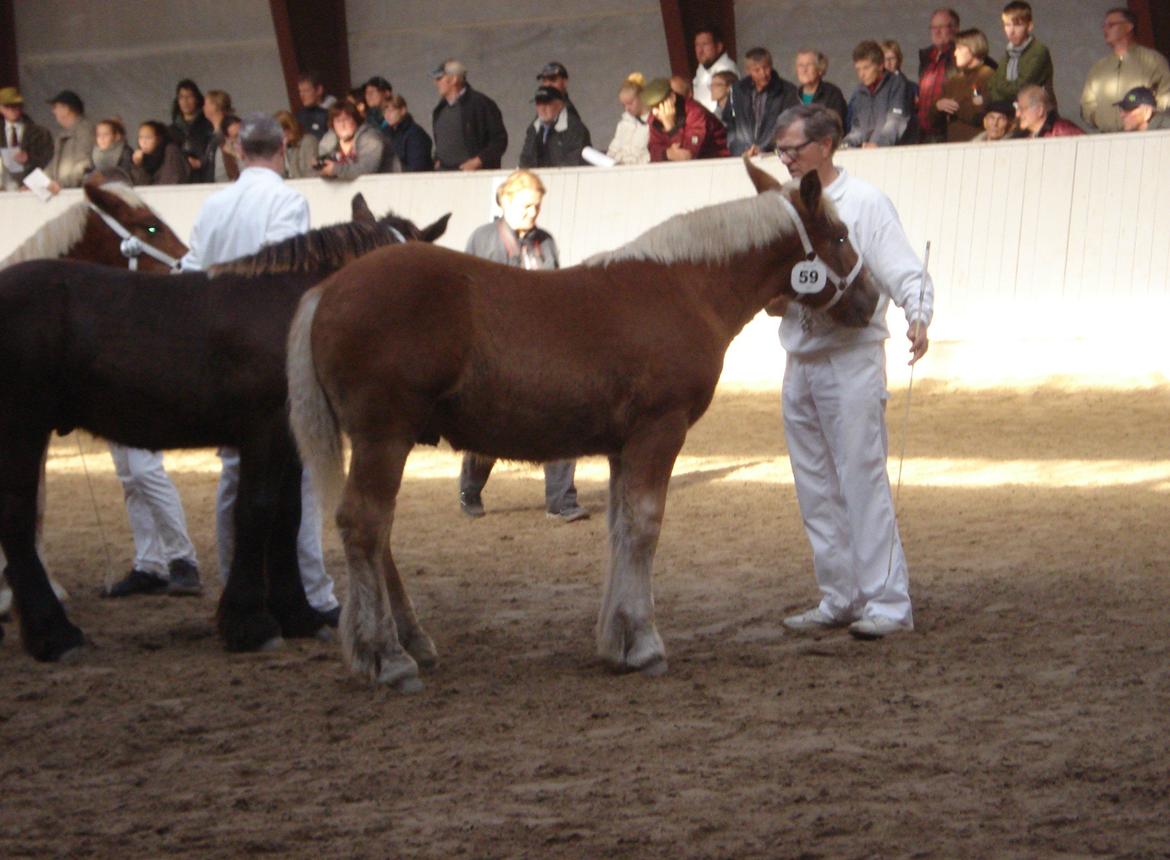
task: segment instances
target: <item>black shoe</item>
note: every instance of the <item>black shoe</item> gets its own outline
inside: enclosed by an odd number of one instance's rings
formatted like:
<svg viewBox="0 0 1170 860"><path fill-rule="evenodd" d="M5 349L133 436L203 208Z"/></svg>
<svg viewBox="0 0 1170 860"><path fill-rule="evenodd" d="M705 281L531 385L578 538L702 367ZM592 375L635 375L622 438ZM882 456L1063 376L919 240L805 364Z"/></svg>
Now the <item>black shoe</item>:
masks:
<svg viewBox="0 0 1170 860"><path fill-rule="evenodd" d="M463 513L472 518L479 518L485 516L485 510L480 495L467 492L460 492L460 506Z"/></svg>
<svg viewBox="0 0 1170 860"><path fill-rule="evenodd" d="M167 593L176 596L197 596L203 594L203 589L200 579L200 575L196 566L190 562L180 559L175 559L170 562L168 566L170 577L167 586Z"/></svg>
<svg viewBox="0 0 1170 860"><path fill-rule="evenodd" d="M119 598L139 594L155 594L168 590L168 580L160 574L132 569L124 578L103 591L101 596L105 598Z"/></svg>
<svg viewBox="0 0 1170 860"><path fill-rule="evenodd" d="M327 610L317 610L328 627L335 629L338 628L341 611L341 606L339 605Z"/></svg>

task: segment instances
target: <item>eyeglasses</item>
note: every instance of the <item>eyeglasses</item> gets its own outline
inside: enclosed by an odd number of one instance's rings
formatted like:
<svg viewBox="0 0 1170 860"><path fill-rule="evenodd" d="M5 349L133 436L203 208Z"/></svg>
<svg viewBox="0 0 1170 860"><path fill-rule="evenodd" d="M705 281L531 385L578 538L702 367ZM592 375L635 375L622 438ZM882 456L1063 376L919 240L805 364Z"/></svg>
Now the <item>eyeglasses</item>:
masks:
<svg viewBox="0 0 1170 860"><path fill-rule="evenodd" d="M798 157L800 152L807 146L815 142L811 139L808 139L795 147L777 147L775 151L780 158L792 160Z"/></svg>

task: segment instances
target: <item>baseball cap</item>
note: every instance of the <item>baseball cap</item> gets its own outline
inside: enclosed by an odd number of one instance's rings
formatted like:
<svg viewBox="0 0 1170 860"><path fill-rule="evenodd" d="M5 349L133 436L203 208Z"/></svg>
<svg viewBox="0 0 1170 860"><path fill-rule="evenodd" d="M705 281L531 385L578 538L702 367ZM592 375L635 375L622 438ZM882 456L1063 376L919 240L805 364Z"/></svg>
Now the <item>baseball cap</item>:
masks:
<svg viewBox="0 0 1170 860"><path fill-rule="evenodd" d="M999 113L1005 116L1010 120L1015 118L1016 112L1013 102L1009 100L998 100L989 103L986 109L985 113Z"/></svg>
<svg viewBox="0 0 1170 860"><path fill-rule="evenodd" d="M1138 86L1131 89L1127 92L1119 102L1113 103L1124 112L1130 111L1140 106L1145 105L1156 108L1157 102L1154 91L1147 87Z"/></svg>
<svg viewBox="0 0 1170 860"><path fill-rule="evenodd" d="M567 79L569 75L566 68L562 63L555 61L550 61L543 67L537 76L537 80L549 77L562 77Z"/></svg>
<svg viewBox="0 0 1170 860"><path fill-rule="evenodd" d="M669 81L662 78L656 78L647 83L642 90L640 95L640 99L643 105L647 108L653 108L666 99L672 92Z"/></svg>
<svg viewBox="0 0 1170 860"><path fill-rule="evenodd" d="M431 70L431 77L437 80L447 74L466 75L466 68L460 61L453 59L448 59Z"/></svg>
<svg viewBox="0 0 1170 860"><path fill-rule="evenodd" d="M13 86L0 88L0 105L5 106L14 106L23 104L23 99L17 87Z"/></svg>
<svg viewBox="0 0 1170 860"><path fill-rule="evenodd" d="M564 101L565 96L558 88L546 85L542 85L537 87L533 101L537 103L545 103L553 101Z"/></svg>
<svg viewBox="0 0 1170 860"><path fill-rule="evenodd" d="M62 90L55 96L46 102L51 105L58 104L63 104L69 107L75 112L79 114L84 114L84 105L80 97L74 91L68 90Z"/></svg>

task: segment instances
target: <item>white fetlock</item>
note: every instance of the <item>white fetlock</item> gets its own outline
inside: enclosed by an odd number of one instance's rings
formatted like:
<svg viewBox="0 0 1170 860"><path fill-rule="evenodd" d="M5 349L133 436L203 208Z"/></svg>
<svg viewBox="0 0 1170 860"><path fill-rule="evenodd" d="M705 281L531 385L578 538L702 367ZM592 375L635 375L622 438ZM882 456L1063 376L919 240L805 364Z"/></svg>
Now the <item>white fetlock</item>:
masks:
<svg viewBox="0 0 1170 860"><path fill-rule="evenodd" d="M651 624L648 630L644 630L637 634L633 645L626 655L625 660L627 666L631 669L639 671L649 677L656 677L666 673L667 665L664 645L655 627Z"/></svg>
<svg viewBox="0 0 1170 860"><path fill-rule="evenodd" d="M439 660L436 647L427 633L420 627L415 627L407 642L403 643L407 652L416 662L420 668L432 669L438 666Z"/></svg>
<svg viewBox="0 0 1170 860"><path fill-rule="evenodd" d="M407 693L416 692L424 687L418 677L418 666L414 659L404 652L388 657L383 656L381 670L376 679L377 683L392 686L400 692Z"/></svg>

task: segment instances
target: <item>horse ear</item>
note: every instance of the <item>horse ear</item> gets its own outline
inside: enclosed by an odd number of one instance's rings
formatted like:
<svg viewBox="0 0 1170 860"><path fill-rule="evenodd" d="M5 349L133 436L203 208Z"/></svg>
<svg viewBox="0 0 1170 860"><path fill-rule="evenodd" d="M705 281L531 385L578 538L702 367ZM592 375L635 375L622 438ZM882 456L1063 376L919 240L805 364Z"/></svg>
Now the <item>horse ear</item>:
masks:
<svg viewBox="0 0 1170 860"><path fill-rule="evenodd" d="M444 234L447 228L451 213L447 213L432 224L425 228L420 233L420 240L432 243Z"/></svg>
<svg viewBox="0 0 1170 860"><path fill-rule="evenodd" d="M822 187L819 175L816 171L810 171L805 173L800 182L800 197L808 213L815 217L819 215L821 210Z"/></svg>
<svg viewBox="0 0 1170 860"><path fill-rule="evenodd" d="M762 193L772 190L780 190L782 186L774 176L753 164L749 156L745 154L743 160L749 176L758 193Z"/></svg>
<svg viewBox="0 0 1170 860"><path fill-rule="evenodd" d="M368 205L362 193L358 192L354 196L351 204L352 220L356 222L375 223L377 220Z"/></svg>

